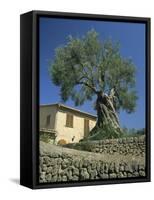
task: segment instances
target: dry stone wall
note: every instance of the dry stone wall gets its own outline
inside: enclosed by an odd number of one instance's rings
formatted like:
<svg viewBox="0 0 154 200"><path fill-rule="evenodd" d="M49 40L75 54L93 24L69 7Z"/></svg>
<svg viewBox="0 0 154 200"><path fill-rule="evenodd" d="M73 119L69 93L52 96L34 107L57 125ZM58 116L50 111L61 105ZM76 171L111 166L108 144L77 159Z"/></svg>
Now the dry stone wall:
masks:
<svg viewBox="0 0 154 200"><path fill-rule="evenodd" d="M98 153L105 153L113 155L113 154L118 153L124 155L128 155L145 156L145 135L141 135L143 136L135 137L130 137L115 139L108 139L96 141L90 141L78 143L73 143L65 145L65 147L72 148L74 149L88 151Z"/></svg>
<svg viewBox="0 0 154 200"><path fill-rule="evenodd" d="M97 180L121 178L134 177L142 177L146 176L145 158L144 154L135 153L135 150L133 150L134 154L127 153L121 153L119 147L117 147L118 151L113 153L104 149L104 152L96 151L97 148L102 150L102 143L99 143L100 147L96 146L94 152L90 152L77 150L59 146L48 144L44 142L40 142L40 174L39 179L40 183L53 182L79 181L90 180ZM136 147L144 151L144 147L143 149L139 147L139 143L144 143L138 140ZM124 139L123 142L118 144L124 144ZM107 140L103 144L107 144ZM108 150L112 148L107 147ZM124 150L121 152L125 152ZM132 148L135 149L135 147Z"/></svg>

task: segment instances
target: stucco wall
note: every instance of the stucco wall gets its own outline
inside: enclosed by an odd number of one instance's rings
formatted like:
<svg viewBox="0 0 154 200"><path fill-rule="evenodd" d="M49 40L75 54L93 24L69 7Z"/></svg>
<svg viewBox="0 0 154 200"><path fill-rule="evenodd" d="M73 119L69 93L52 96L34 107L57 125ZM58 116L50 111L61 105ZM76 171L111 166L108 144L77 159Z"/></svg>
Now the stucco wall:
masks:
<svg viewBox="0 0 154 200"><path fill-rule="evenodd" d="M57 108L56 106L40 106L40 128L54 129L55 127L55 123ZM46 126L47 117L48 115L52 116L50 118L50 125L48 126Z"/></svg>
<svg viewBox="0 0 154 200"><path fill-rule="evenodd" d="M97 180L102 179L100 180L108 179L138 177L142 177L146 176L145 156L137 155L132 156L118 153L116 155L95 153L65 148L62 147L41 142L40 145L40 174L39 179L40 183L53 182L79 181L90 180Z"/></svg>
<svg viewBox="0 0 154 200"><path fill-rule="evenodd" d="M96 120L89 120L89 130L93 130L92 129L95 125L96 124Z"/></svg>
<svg viewBox="0 0 154 200"><path fill-rule="evenodd" d="M70 113L73 114L73 128L67 127L66 126L66 116L68 112L66 112L61 110L57 112L56 121L56 125L55 129L57 130L58 134L56 140L57 143L60 139L62 139L66 140L67 143L71 143L72 142L72 138L75 136L73 143L74 142L79 142L84 136L84 119L85 117L83 115ZM96 122L94 122L96 121L88 118L86 119L89 119L89 130L90 130L94 127Z"/></svg>

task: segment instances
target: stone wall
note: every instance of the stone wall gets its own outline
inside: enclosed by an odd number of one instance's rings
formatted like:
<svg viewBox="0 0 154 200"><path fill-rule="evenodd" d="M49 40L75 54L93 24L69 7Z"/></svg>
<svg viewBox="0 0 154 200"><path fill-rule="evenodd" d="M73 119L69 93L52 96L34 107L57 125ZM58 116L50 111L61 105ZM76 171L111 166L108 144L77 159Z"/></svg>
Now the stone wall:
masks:
<svg viewBox="0 0 154 200"><path fill-rule="evenodd" d="M127 155L120 153L120 151L115 154L110 153L98 153L83 151L71 149L64 147L48 144L44 142L40 142L40 174L39 179L40 183L51 182L55 182L78 181L86 180L109 179L119 178L136 177L142 177L146 175L145 173L146 169L145 162L145 156L136 154L132 155L128 154Z"/></svg>
<svg viewBox="0 0 154 200"><path fill-rule="evenodd" d="M108 139L96 141L90 141L77 143L69 144L65 145L65 147L70 148L92 152L98 153L102 153L113 154L118 153L124 155L129 155L127 154L134 155L145 156L145 135L141 135L143 136L134 137L130 137L115 139Z"/></svg>

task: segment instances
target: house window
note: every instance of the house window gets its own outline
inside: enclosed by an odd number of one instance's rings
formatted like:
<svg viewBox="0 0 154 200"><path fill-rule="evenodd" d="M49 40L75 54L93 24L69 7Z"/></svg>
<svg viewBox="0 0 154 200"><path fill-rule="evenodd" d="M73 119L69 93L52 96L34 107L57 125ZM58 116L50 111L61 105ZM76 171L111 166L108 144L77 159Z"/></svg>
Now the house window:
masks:
<svg viewBox="0 0 154 200"><path fill-rule="evenodd" d="M88 119L84 119L84 136L87 137L89 133L89 120Z"/></svg>
<svg viewBox="0 0 154 200"><path fill-rule="evenodd" d="M46 126L47 128L50 124L50 121L51 115L48 115L46 119Z"/></svg>
<svg viewBox="0 0 154 200"><path fill-rule="evenodd" d="M74 128L73 127L73 115L71 114L66 114L66 127Z"/></svg>

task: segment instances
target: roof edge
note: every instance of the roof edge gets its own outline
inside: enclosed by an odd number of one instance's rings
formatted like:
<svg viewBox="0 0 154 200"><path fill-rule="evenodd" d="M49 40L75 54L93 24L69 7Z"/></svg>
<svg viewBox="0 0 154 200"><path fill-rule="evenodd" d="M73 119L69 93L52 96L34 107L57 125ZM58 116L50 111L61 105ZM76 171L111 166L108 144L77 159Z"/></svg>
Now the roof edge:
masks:
<svg viewBox="0 0 154 200"><path fill-rule="evenodd" d="M83 111L79 110L80 109L73 108L69 106L59 103L54 103L56 104L44 104L40 105L40 107L51 106L56 106L60 108L64 108L74 111L87 115L94 118L97 118L97 116L93 114Z"/></svg>

